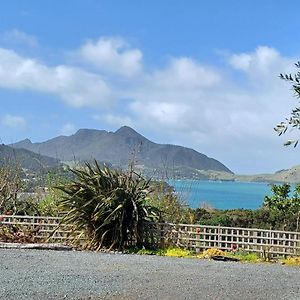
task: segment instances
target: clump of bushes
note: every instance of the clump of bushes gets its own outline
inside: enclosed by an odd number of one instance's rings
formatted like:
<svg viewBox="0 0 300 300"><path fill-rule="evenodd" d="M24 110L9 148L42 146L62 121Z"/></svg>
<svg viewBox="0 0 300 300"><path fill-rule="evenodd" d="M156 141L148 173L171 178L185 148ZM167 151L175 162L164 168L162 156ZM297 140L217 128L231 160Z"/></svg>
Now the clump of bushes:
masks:
<svg viewBox="0 0 300 300"><path fill-rule="evenodd" d="M160 214L159 218L161 222L180 223L186 222L189 218L188 219L189 212L188 205L181 198L176 195L174 191L171 187L167 188L166 183L162 182L151 182L151 186L150 190L149 199L148 197L149 204L155 207L159 210Z"/></svg>
<svg viewBox="0 0 300 300"><path fill-rule="evenodd" d="M0 240L1 242L22 243L33 243L37 242L35 237L38 230L33 230L25 229L15 225L1 225L0 232Z"/></svg>

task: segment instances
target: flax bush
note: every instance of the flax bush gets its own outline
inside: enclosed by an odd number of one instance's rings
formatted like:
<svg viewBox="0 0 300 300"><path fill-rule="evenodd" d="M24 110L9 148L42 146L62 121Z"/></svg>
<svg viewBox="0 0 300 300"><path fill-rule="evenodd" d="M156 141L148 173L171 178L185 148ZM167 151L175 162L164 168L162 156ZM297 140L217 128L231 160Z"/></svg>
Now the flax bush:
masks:
<svg viewBox="0 0 300 300"><path fill-rule="evenodd" d="M122 249L134 246L141 247L145 242L145 229L148 223L155 220L158 215L158 211L150 205L147 198L149 193L149 181L147 181L137 174L132 171L128 173L111 169L107 167L101 168L95 160L95 164L86 163L84 168L70 170L76 176L72 182L56 187L65 193L60 203L60 209L66 213L62 222L65 224L73 224L76 235L83 233L86 238L86 240L83 246L87 249L97 250L101 248L112 249Z"/></svg>

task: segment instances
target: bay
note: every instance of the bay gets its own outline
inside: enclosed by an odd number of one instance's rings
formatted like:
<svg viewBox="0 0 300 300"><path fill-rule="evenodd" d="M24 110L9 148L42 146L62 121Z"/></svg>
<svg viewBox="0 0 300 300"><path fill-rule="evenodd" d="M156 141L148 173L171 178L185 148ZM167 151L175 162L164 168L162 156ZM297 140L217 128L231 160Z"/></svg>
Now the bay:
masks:
<svg viewBox="0 0 300 300"><path fill-rule="evenodd" d="M184 180L170 180L169 184L173 186L177 194L192 208L205 207L205 206L220 209L236 209L240 208L245 209L257 209L262 206L265 195L272 195L270 183L257 183L217 181Z"/></svg>

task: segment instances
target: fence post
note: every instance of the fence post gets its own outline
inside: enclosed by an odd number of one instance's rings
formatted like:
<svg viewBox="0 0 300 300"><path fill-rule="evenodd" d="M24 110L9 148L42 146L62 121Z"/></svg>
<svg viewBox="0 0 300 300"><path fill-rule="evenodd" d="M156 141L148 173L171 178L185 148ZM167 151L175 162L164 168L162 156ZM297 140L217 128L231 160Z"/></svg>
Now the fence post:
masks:
<svg viewBox="0 0 300 300"><path fill-rule="evenodd" d="M218 230L217 235L218 233L217 237L218 235L218 248L221 248L221 231L220 233L221 229L219 224L218 226Z"/></svg>
<svg viewBox="0 0 300 300"><path fill-rule="evenodd" d="M200 248L201 244L200 239L201 237L200 233L201 235L201 228L199 227L196 228L196 233L195 238L196 236L196 241L195 246L196 246L195 250L196 248L196 253L200 253Z"/></svg>
<svg viewBox="0 0 300 300"><path fill-rule="evenodd" d="M160 224L159 229L160 239L160 243L159 247L162 248L164 248L164 224Z"/></svg>

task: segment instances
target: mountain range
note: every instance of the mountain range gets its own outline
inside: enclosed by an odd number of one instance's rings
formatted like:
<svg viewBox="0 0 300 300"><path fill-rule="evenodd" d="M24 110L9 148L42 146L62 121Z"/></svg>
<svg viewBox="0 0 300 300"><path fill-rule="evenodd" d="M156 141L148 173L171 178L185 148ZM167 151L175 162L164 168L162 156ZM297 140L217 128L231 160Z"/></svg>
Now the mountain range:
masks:
<svg viewBox="0 0 300 300"><path fill-rule="evenodd" d="M183 177L190 176L200 170L205 170L219 171L233 174L233 172L223 164L217 160L209 157L192 149L177 145L163 144L156 143L149 140L128 126L124 126L114 132L109 132L104 130L86 129L81 129L71 136L59 136L44 142L37 143L33 143L28 139L9 145L16 149L25 149L41 155L55 158L65 162L68 161L88 161L94 159L120 167L127 167L130 162L134 162L136 166L142 170L149 172L156 170L167 170L181 173Z"/></svg>
<svg viewBox="0 0 300 300"><path fill-rule="evenodd" d="M67 163L75 161L76 162L88 161L96 159L100 162L116 167L127 168L130 163L134 163L135 167L143 173L152 177L166 178L166 173L172 178L182 178L210 180L257 182L268 182L272 183L281 182L295 183L300 182L300 166L296 166L288 169L278 171L273 174L243 175L236 175L227 167L216 159L207 156L192 149L180 146L168 144L159 144L151 141L126 125L114 132L109 132L104 130L88 129L80 129L75 134L68 136L59 136L43 142L37 143L33 143L28 139L12 144L8 146L0 145L0 165L9 160L17 161L23 168L36 171L41 169L57 167L63 162Z"/></svg>

